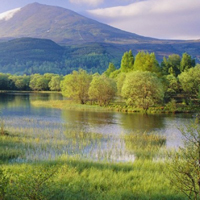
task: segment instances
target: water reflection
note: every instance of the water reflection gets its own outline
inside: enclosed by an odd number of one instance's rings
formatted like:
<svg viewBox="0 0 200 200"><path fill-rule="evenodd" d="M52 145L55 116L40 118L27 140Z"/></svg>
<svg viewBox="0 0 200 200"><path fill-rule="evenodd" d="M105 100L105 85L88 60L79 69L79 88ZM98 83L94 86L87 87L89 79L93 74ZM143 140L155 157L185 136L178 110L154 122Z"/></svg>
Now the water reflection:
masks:
<svg viewBox="0 0 200 200"><path fill-rule="evenodd" d="M36 100L44 100L48 101L50 99L55 99L55 100L63 98L61 94L53 94L49 93L45 94L41 93L0 93L0 103L1 117L17 118L26 117L31 119L32 118L38 118L38 120L49 120L50 117L52 122L52 120L56 120L54 121L60 120L60 111L55 109L43 108L35 108L31 106L31 101Z"/></svg>
<svg viewBox="0 0 200 200"><path fill-rule="evenodd" d="M62 117L65 122L67 127L88 132L92 132L104 134L111 134L118 135L123 132L123 128L121 127L120 118L120 113L99 112L76 111L66 110L68 111L62 111Z"/></svg>
<svg viewBox="0 0 200 200"><path fill-rule="evenodd" d="M44 101L53 100L59 100L63 99L63 96L61 94L57 93L27 93L29 92L21 93L17 93L11 92L13 93L0 93L0 108L11 107L26 107L30 106L30 102L36 100L46 100Z"/></svg>
<svg viewBox="0 0 200 200"><path fill-rule="evenodd" d="M164 129L165 128L164 119L161 115L150 115L134 113L135 114L124 114L120 115L121 117L121 121L123 128L129 131L136 131L145 132L149 132L157 130Z"/></svg>

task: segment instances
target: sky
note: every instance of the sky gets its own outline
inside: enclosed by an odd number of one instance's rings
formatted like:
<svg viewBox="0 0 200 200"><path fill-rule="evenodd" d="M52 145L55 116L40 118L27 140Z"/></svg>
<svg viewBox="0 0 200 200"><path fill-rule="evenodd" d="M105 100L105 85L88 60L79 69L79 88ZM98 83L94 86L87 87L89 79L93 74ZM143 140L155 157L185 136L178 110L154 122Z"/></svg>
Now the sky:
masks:
<svg viewBox="0 0 200 200"><path fill-rule="evenodd" d="M200 39L200 0L0 0L0 13L16 8L23 7L28 4L36 2L43 4L58 6L66 8L74 11L87 17L94 19L98 21L126 31L134 33L145 36L162 39L183 39L187 40L192 39Z"/></svg>

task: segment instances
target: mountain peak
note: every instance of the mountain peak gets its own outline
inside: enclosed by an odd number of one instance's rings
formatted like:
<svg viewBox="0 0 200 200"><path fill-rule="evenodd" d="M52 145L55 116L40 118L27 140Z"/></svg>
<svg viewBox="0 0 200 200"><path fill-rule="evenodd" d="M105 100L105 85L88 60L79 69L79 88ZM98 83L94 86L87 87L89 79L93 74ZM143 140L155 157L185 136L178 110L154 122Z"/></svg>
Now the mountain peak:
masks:
<svg viewBox="0 0 200 200"><path fill-rule="evenodd" d="M83 16L75 12L61 7L45 5L35 2L36 3L29 4L22 8L9 13L7 17L0 17L3 19L9 19L8 21L0 20L0 38L7 37L15 38L24 37L43 38L50 39L54 41L59 43L72 44L94 42L121 43L134 43L140 41L144 42L149 41L149 39L135 34L126 32L112 27L101 23ZM10 17L8 17L10 13Z"/></svg>

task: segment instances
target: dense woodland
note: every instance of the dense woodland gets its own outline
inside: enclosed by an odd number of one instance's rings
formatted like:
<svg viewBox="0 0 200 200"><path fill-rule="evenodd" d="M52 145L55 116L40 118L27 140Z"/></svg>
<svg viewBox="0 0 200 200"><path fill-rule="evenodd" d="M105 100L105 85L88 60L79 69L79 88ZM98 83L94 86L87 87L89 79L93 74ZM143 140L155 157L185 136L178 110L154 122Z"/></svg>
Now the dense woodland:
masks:
<svg viewBox="0 0 200 200"><path fill-rule="evenodd" d="M154 53L150 53L142 51L140 52L134 57L134 56L131 50L129 52L125 52L121 60L121 66L117 70L113 63L110 63L106 71L101 74L97 73L92 74L82 69L78 71L74 71L70 74L63 76L51 73L26 75L22 75L0 74L0 90L7 90L44 91L62 91L63 95L81 103L84 104L89 102L98 104L101 106L108 105L115 97L121 97L126 101L126 105L133 106L146 110L150 107L156 105L162 105L163 102L168 103L172 106L175 101L181 101L182 104L188 105L194 103L198 103L198 99L200 95L200 65L195 63L195 61L189 54L184 53L181 58L178 54L173 54L168 57L164 57L162 62L159 64Z"/></svg>

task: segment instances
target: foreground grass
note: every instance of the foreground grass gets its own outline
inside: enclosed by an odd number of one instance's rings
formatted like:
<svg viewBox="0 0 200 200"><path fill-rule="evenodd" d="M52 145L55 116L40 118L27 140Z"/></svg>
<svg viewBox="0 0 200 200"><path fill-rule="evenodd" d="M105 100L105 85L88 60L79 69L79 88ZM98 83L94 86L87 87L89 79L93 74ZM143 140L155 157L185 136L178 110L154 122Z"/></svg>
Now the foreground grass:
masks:
<svg viewBox="0 0 200 200"><path fill-rule="evenodd" d="M71 200L112 200L145 199L165 200L185 199L182 195L176 192L174 188L170 186L170 183L167 178L165 172L165 167L164 163L155 163L151 161L137 161L132 164L126 163L111 164L105 163L82 161L64 158L58 161L50 162L44 162L29 164L25 164L1 165L1 168L5 174L9 179L8 183L4 186L5 190L4 199L53 199L58 200L62 199Z"/></svg>
<svg viewBox="0 0 200 200"><path fill-rule="evenodd" d="M63 200L130 200L136 199L147 200L175 200L186 199L183 195L177 192L168 179L168 170L164 162L160 160L153 162L154 153L150 156L145 154L148 151L157 151L165 144L165 139L161 136L144 134L139 137L138 133L134 135L124 135L128 150L132 151L136 151L138 155L146 155L144 156L138 156L134 162L108 162L107 155L103 155L105 159L101 156L99 160L93 161L89 158L84 160L79 157L67 155L67 148L72 148L74 154L77 146L80 152L88 145L94 144L100 148L103 135L92 133L87 134L75 131L62 133L62 128L55 123L50 127L50 124L41 124L50 129L45 130L41 127L30 128L29 119L24 119L21 123L22 127L17 127L13 121L5 122L5 129L9 124L8 135L0 135L0 199L7 200ZM41 159L34 159L38 156L42 155ZM144 149L143 146L148 146L148 149ZM58 155L52 158L52 154ZM56 127L54 131L52 127ZM103 138L107 140L110 138Z"/></svg>

